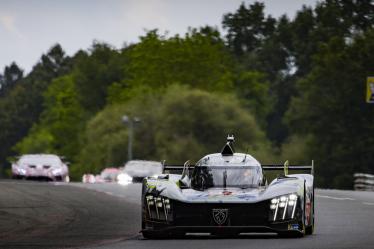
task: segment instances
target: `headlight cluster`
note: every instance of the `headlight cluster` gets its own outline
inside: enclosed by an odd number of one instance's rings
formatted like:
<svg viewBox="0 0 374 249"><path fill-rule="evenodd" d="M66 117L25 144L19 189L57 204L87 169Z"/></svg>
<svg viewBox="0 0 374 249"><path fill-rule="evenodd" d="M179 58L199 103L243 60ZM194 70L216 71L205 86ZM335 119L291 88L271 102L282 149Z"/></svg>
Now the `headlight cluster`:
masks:
<svg viewBox="0 0 374 249"><path fill-rule="evenodd" d="M289 219L293 219L295 215L295 212L297 204L297 198L298 198L296 194L288 194L290 195L286 195L271 199L270 204L270 209L272 213L272 221L275 221Z"/></svg>
<svg viewBox="0 0 374 249"><path fill-rule="evenodd" d="M58 175L62 174L62 169L61 168L57 168L57 169L52 170L52 174L54 175Z"/></svg>
<svg viewBox="0 0 374 249"><path fill-rule="evenodd" d="M23 175L27 174L26 173L26 170L22 168L18 168L18 170L17 168L18 174Z"/></svg>
<svg viewBox="0 0 374 249"><path fill-rule="evenodd" d="M147 208L148 214L150 219L154 219L164 221L171 221L172 216L171 215L171 209L170 200L167 198L162 196L158 196L156 197L152 195L146 195L145 202Z"/></svg>
<svg viewBox="0 0 374 249"><path fill-rule="evenodd" d="M117 182L122 185L126 185L132 183L133 180L132 177L127 174L123 173L120 173L117 177Z"/></svg>

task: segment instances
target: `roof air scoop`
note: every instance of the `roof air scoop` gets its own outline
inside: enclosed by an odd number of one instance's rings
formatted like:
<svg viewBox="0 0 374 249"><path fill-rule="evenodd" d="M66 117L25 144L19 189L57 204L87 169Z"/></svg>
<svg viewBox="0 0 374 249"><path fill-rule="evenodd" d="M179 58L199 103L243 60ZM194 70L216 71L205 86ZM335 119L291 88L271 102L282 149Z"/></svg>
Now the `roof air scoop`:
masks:
<svg viewBox="0 0 374 249"><path fill-rule="evenodd" d="M227 138L227 142L223 148L222 148L221 152L222 156L231 156L235 153L233 145L234 141L234 135L228 135Z"/></svg>

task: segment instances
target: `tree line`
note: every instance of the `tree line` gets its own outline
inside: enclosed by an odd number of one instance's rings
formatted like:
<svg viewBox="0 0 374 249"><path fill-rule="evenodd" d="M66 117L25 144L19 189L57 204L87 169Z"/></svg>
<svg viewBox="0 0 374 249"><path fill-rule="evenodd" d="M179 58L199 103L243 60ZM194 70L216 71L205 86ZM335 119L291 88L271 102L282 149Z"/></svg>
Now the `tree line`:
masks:
<svg viewBox="0 0 374 249"><path fill-rule="evenodd" d="M13 156L28 153L54 153L65 156L71 163L70 171L73 178L78 179L85 172L97 173L105 167L122 165L127 159L127 127L120 121L123 114L141 119L135 128L134 156L141 159L158 160L180 163L189 159L196 160L204 154L218 151L228 133L235 133L237 150L252 154L264 163L280 163L288 159L294 164L305 164L314 159L316 163L316 182L319 187L352 188L352 173L359 171L374 173L373 154L374 106L365 103L365 77L373 75L374 33L374 6L371 0L356 1L326 0L317 3L315 7L302 7L291 20L287 15L276 18L264 14L265 4L260 2L249 4L242 3L235 12L223 15L222 24L225 34L212 27L189 28L184 35L167 36L156 30L147 31L137 42L118 49L104 43L96 42L87 50L82 50L68 57L59 44L53 45L26 76L15 62L6 67L0 75L0 163L4 173L9 172L9 162Z"/></svg>

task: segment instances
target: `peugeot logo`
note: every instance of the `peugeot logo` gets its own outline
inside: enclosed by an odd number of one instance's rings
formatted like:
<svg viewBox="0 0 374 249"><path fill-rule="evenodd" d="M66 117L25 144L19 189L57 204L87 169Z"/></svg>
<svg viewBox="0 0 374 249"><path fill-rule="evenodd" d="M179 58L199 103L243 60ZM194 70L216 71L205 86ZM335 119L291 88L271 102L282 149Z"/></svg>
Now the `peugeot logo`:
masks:
<svg viewBox="0 0 374 249"><path fill-rule="evenodd" d="M227 219L228 215L228 209L213 209L212 212L213 218L216 223L216 224L220 225L224 224Z"/></svg>

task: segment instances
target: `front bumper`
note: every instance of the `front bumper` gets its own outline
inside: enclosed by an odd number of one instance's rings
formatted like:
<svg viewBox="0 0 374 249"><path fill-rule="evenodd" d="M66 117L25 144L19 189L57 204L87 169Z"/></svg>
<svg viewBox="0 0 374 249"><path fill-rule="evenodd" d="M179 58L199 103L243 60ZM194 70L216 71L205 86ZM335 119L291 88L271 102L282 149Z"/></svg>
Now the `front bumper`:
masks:
<svg viewBox="0 0 374 249"><path fill-rule="evenodd" d="M54 174L50 171L28 171L24 176L24 178L31 180L37 180L56 181L63 181L66 177L66 175L62 174Z"/></svg>
<svg viewBox="0 0 374 249"><path fill-rule="evenodd" d="M300 208L297 209L294 218L277 221L273 221L273 215L269 208L269 201L264 201L256 203L233 204L231 203L187 203L172 201L171 218L167 221L162 221L148 218L147 210L143 209L145 219L143 221L143 231L177 232L180 231L188 233L217 233L224 232L240 234L241 233L276 233L289 232L302 233L303 229L302 224L302 213ZM218 209L223 210L227 210L227 219L221 224L217 224L217 220L213 216L213 211Z"/></svg>
<svg viewBox="0 0 374 249"><path fill-rule="evenodd" d="M208 233L213 234L225 232L238 234L243 233L283 233L287 232L302 233L302 228L300 223L296 221L292 221L282 222L260 226L185 226L171 225L147 221L145 228L141 231L157 231L169 233L170 232L198 233Z"/></svg>

